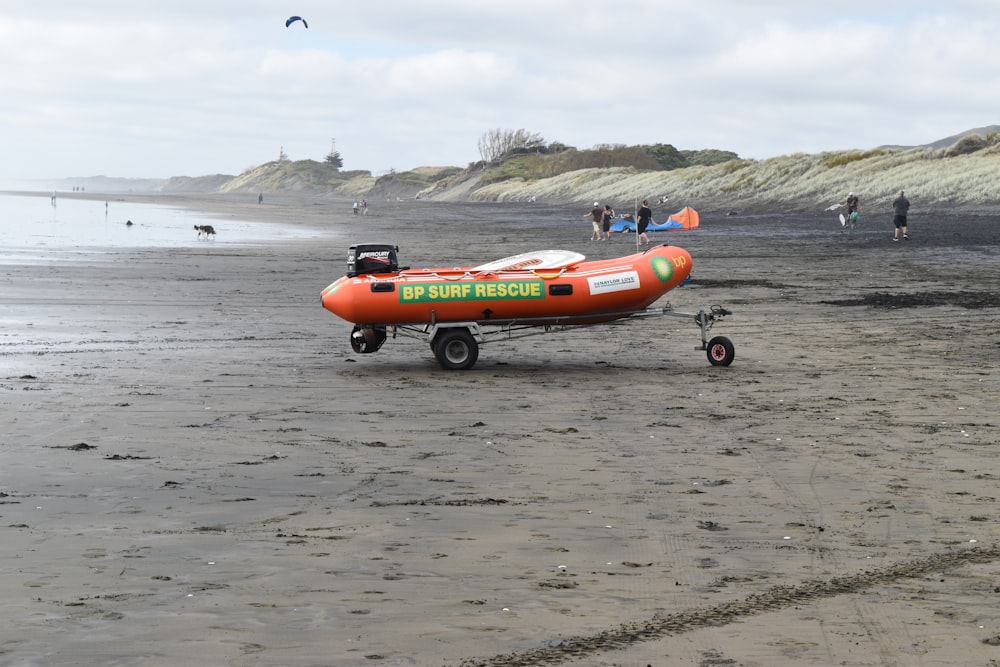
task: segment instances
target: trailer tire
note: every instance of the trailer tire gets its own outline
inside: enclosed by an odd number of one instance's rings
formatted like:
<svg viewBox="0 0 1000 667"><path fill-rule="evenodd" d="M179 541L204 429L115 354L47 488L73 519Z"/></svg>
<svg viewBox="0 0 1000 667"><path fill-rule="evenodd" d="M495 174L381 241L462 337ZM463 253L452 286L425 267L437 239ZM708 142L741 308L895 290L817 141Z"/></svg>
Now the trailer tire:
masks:
<svg viewBox="0 0 1000 667"><path fill-rule="evenodd" d="M729 366L735 358L735 349L733 343L727 338L723 336L718 336L713 338L708 342L706 350L709 362L714 366Z"/></svg>
<svg viewBox="0 0 1000 667"><path fill-rule="evenodd" d="M448 370L468 370L474 366L478 358L478 343L468 329L463 327L446 328L435 336L433 347L435 356L441 366Z"/></svg>

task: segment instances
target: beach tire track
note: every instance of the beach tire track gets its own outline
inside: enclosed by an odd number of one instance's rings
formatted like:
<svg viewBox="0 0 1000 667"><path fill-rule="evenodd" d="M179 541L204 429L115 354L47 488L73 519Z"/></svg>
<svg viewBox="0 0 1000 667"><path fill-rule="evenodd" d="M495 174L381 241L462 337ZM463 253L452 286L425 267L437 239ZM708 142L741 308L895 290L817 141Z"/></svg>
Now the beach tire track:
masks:
<svg viewBox="0 0 1000 667"><path fill-rule="evenodd" d="M886 614L875 604L857 600L854 605L855 609L861 622L861 626L867 634L875 649L879 652L880 664L889 666L901 664L897 648L902 645L909 646L917 646L920 642L918 638L913 637L909 626L893 614Z"/></svg>
<svg viewBox="0 0 1000 667"><path fill-rule="evenodd" d="M704 628L724 626L744 618L837 596L857 593L876 586L892 584L902 579L913 578L946 571L968 565L984 564L1000 561L1000 546L995 544L987 548L975 548L934 555L926 558L904 561L881 568L868 569L857 574L804 581L797 585L773 587L763 592L705 608L699 608L624 624L592 635L568 638L550 646L480 659L461 660L460 667L529 667L533 665L553 665L601 652L624 649L637 644Z"/></svg>
<svg viewBox="0 0 1000 667"><path fill-rule="evenodd" d="M817 486L817 476L837 474L823 456L818 456L811 467L806 485L797 485L776 470L775 464L763 449L748 447L749 454L763 474L768 475L772 482L784 494L787 507L800 513L807 525L821 527L827 524L826 507L823 494ZM857 621L877 646L885 664L892 664L895 649L890 640L895 636L907 636L906 629L899 625L897 634L887 632L885 626L887 619L876 609L856 601L853 606ZM837 550L828 546L825 532L814 531L808 535L813 570L823 566L843 567ZM886 520L885 544L889 544L891 521ZM866 489L872 486L867 477L863 482ZM858 471L859 476L863 475L863 471Z"/></svg>
<svg viewBox="0 0 1000 667"><path fill-rule="evenodd" d="M821 527L826 523L826 507L821 495L816 488L817 469L826 461L821 457L817 457L809 471L808 490L809 498L804 498L783 475L775 471L774 464L763 450L758 447L746 446L746 450L759 471L768 478L775 487L783 494L786 507L799 516L804 526ZM818 558L832 559L834 564L838 564L835 557L835 551L826 547L821 533L815 532L809 534L810 552L814 560L813 568L818 564L814 561ZM787 452L781 449L782 456Z"/></svg>

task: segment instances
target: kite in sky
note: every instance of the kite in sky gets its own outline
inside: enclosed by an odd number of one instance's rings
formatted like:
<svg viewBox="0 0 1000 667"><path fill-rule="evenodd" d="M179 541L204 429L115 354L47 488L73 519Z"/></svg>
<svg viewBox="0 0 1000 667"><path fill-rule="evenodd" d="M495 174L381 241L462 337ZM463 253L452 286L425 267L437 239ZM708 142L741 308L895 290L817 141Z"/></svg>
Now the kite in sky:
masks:
<svg viewBox="0 0 1000 667"><path fill-rule="evenodd" d="M308 29L308 24L305 19L304 19L299 16L292 16L287 19L285 23L286 27L290 27L293 22L297 21L301 21L304 27Z"/></svg>

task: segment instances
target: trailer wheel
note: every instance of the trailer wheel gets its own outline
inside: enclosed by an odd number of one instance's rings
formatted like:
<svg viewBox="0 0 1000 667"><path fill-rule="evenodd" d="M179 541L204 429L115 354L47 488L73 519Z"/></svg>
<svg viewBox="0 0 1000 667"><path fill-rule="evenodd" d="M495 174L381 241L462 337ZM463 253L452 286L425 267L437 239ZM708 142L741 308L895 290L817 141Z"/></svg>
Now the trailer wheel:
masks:
<svg viewBox="0 0 1000 667"><path fill-rule="evenodd" d="M447 328L436 335L433 348L435 356L442 367L448 370L466 370L472 368L478 359L478 343L468 329L463 327Z"/></svg>
<svg viewBox="0 0 1000 667"><path fill-rule="evenodd" d="M707 345L707 357L710 363L714 366L727 366L731 364L735 356L735 351L733 343L727 338L723 336L718 336L711 339Z"/></svg>

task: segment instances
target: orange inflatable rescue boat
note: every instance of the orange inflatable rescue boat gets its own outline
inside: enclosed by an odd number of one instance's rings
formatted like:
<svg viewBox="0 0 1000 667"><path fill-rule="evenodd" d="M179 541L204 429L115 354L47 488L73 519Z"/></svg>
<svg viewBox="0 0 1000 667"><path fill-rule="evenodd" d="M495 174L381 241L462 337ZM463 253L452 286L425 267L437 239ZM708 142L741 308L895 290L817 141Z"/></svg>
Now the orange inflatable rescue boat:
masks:
<svg viewBox="0 0 1000 667"><path fill-rule="evenodd" d="M686 282L692 269L692 257L685 249L663 244L625 257L587 262L582 254L569 251L549 250L522 254L473 267L413 269L398 266L397 246L385 244L361 244L350 247L346 274L322 291L322 307L354 325L350 341L355 352L377 352L389 333L419 337L427 340L441 365L449 369L471 369L478 357L478 345L494 334L507 338L532 327L539 333L560 327L601 323L644 314L669 314L662 309L650 313L649 306L669 291ZM725 338L717 354L718 366L732 362L732 344ZM716 318L730 312L721 310L701 314L703 334Z"/></svg>

